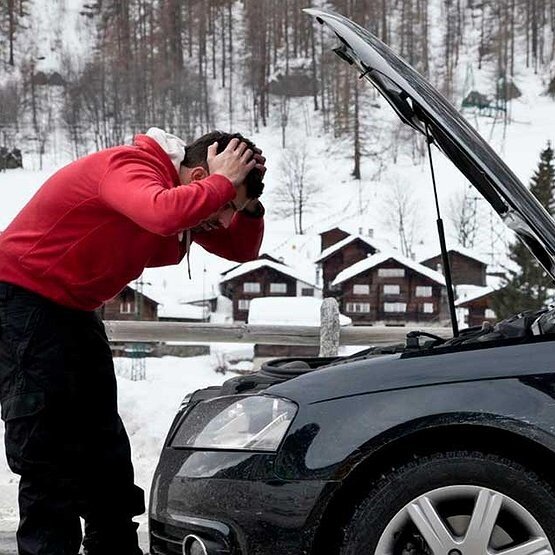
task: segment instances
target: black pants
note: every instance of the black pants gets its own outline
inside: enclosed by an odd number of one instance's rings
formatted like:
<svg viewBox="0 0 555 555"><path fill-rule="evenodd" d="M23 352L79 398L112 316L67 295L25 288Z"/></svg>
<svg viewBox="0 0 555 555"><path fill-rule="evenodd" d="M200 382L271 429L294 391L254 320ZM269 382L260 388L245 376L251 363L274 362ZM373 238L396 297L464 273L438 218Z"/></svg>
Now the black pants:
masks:
<svg viewBox="0 0 555 555"><path fill-rule="evenodd" d="M19 491L20 522L17 534L20 555L77 555L82 541L80 517L85 520L84 552L91 555L136 555L142 553L138 546L136 525L131 518L144 512L143 490L134 485L129 440L117 411L116 383L111 353L102 321L95 313L69 309L16 286L0 283L0 396L1 414L5 424L5 444L8 463L13 471L21 476Z"/></svg>

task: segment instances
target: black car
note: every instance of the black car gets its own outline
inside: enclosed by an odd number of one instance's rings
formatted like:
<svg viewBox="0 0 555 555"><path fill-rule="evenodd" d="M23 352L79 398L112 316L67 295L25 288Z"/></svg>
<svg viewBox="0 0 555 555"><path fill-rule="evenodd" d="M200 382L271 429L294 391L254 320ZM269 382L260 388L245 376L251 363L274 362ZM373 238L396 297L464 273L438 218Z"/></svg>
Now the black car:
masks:
<svg viewBox="0 0 555 555"><path fill-rule="evenodd" d="M151 554L246 554L507 555L553 555L555 546L555 364L553 311L517 316L490 328L464 330L448 340L411 334L404 348L374 348L350 357L273 360L252 376L233 378L221 386L198 391L186 398L168 435L153 482L150 507ZM306 11L338 36L337 54L379 90L404 122L443 151L531 250L551 276L555 275L555 223L530 193L457 111L422 77L365 29L334 13L312 9Z"/></svg>

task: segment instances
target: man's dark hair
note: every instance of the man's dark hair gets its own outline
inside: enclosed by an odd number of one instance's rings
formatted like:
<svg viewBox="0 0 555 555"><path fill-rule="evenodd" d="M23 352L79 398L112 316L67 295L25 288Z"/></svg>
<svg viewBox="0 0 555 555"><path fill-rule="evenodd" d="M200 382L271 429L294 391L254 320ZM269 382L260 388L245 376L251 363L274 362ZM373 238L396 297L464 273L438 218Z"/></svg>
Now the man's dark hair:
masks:
<svg viewBox="0 0 555 555"><path fill-rule="evenodd" d="M222 152L233 138L237 138L241 141L246 143L249 149L253 150L256 148L254 143L244 137L239 133L228 133L220 131L213 131L202 136L194 141L185 148L185 156L181 164L189 168L201 166L207 169L207 151L209 146L215 142L218 143L217 153ZM262 194L264 186L262 179L262 172L257 168L253 168L249 173L245 180L248 198L258 198Z"/></svg>

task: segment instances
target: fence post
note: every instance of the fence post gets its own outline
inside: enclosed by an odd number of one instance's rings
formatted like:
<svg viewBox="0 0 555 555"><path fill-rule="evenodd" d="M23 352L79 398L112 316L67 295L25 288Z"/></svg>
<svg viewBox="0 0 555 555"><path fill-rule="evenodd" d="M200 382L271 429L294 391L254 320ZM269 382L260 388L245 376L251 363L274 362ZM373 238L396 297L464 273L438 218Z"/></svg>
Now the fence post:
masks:
<svg viewBox="0 0 555 555"><path fill-rule="evenodd" d="M325 298L322 303L321 308L320 344L320 348L319 357L329 357L338 355L340 335L339 308L336 298Z"/></svg>

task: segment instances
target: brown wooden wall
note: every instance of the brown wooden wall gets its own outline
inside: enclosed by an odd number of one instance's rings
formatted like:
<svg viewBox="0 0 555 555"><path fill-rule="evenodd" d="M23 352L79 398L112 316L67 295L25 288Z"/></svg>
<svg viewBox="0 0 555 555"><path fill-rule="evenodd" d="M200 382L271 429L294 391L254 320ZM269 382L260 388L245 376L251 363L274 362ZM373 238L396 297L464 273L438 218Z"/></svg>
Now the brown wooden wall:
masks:
<svg viewBox="0 0 555 555"><path fill-rule="evenodd" d="M479 261L463 255L451 250L448 254L451 267L452 277L454 285L469 284L482 286L486 286L486 271L487 265ZM438 270L438 265L442 266L442 260L441 255L434 257L422 262L422 264L434 270Z"/></svg>
<svg viewBox="0 0 555 555"><path fill-rule="evenodd" d="M343 270L375 253L377 251L366 243L358 239L356 239L332 255L321 263L322 268L323 292L324 297L333 296L330 286L337 275Z"/></svg>
<svg viewBox="0 0 555 555"><path fill-rule="evenodd" d="M460 307L468 309L468 314L465 322L468 327L479 326L481 325L486 321L493 323L498 320L495 318L486 318L485 313L486 309L493 309L492 300L492 295L486 295L478 299L461 304Z"/></svg>
<svg viewBox="0 0 555 555"><path fill-rule="evenodd" d="M239 299L251 300L257 297L282 296L296 296L297 280L270 267L263 267L226 282L222 283L222 294L231 299L233 303L233 320L238 321L247 322L248 310L239 310ZM248 293L243 291L243 285L247 282L258 282L261 284L260 293ZM270 293L270 283L286 283L287 287L286 293Z"/></svg>
<svg viewBox="0 0 555 555"><path fill-rule="evenodd" d="M114 298L106 302L100 310L102 318L108 320L135 320L139 318L139 312L125 313L121 313L121 304L128 302L135 306L135 297L136 293L133 289L126 287ZM157 303L144 296L139 296L140 300L142 297L142 304L140 307L140 319L152 321L158 319L157 312Z"/></svg>
<svg viewBox="0 0 555 555"><path fill-rule="evenodd" d="M341 312L352 319L354 324L364 325L379 321L388 324L403 324L407 322L437 322L445 317L445 288L431 279L408 268L405 268L405 277L382 277L378 275L379 268L401 268L400 264L394 261L387 261L382 264L341 284L340 291L337 293ZM405 312L396 313L384 312L383 307L383 302L403 302L407 304ZM370 313L355 313L347 311L347 302L370 303ZM432 297L416 297L415 290L416 286L432 286ZM357 295L352 292L355 284L370 284L370 295ZM401 292L397 295L384 294L383 285L399 285ZM433 303L434 309L432 313L425 313L420 310L423 303Z"/></svg>

